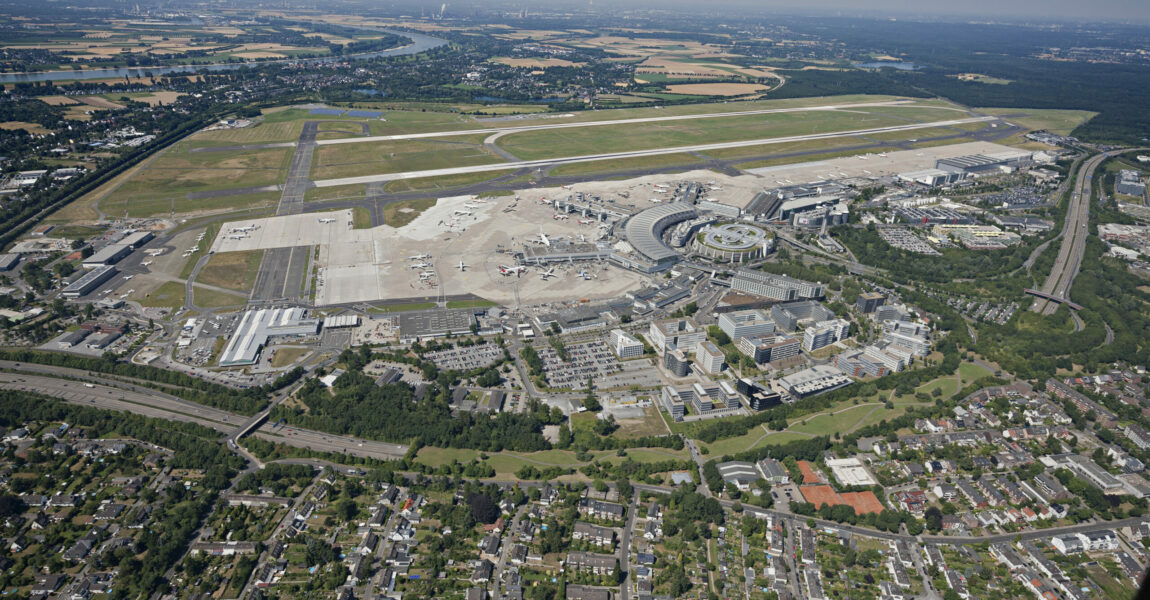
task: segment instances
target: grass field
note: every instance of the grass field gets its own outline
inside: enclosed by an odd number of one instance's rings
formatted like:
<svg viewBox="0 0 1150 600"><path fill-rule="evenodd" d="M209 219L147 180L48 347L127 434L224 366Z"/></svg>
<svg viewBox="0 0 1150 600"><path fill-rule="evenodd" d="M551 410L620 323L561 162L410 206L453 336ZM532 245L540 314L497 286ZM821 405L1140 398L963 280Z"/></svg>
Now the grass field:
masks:
<svg viewBox="0 0 1150 600"><path fill-rule="evenodd" d="M792 164L796 163L796 159L792 157L778 157L780 158L767 159L740 163L734 166L740 169L750 169ZM818 161L857 155L860 152L853 150L842 150L808 155L804 157L804 161ZM896 151L901 150L901 148L894 146L876 146L867 149L866 152L874 153Z"/></svg>
<svg viewBox="0 0 1150 600"><path fill-rule="evenodd" d="M438 199L432 198L409 200L391 203L385 206L383 210L384 221L387 225L398 228L409 223L419 216L424 211L436 205Z"/></svg>
<svg viewBox="0 0 1150 600"><path fill-rule="evenodd" d="M197 277L197 282L239 291L250 291L254 285L255 281L264 252L263 250L231 252L212 255L207 263L200 271Z"/></svg>
<svg viewBox="0 0 1150 600"><path fill-rule="evenodd" d="M381 306L371 306L368 312L379 313L389 313L418 310L423 310L435 307L435 302L417 302L419 303L396 304Z"/></svg>
<svg viewBox="0 0 1150 600"><path fill-rule="evenodd" d="M531 465L540 468L556 466L565 468L576 469L592 461L584 462L577 459L574 451L553 449L539 452L525 453L504 451L490 454L484 462L496 470L497 477L514 477L514 473L524 466ZM649 449L637 448L627 450L627 457L618 457L614 451L606 451L592 452L593 460L603 460L614 463L620 462L628 458L643 463L651 463L669 460L687 460L687 452L659 448ZM435 467L455 461L465 464L480 457L483 453L473 450L424 447L419 450L416 460L421 463Z"/></svg>
<svg viewBox="0 0 1150 600"><path fill-rule="evenodd" d="M855 426L866 416L876 408L884 410L881 404L859 404L861 405L838 409L835 414L824 414L807 418L791 425L787 431L806 433L813 435L823 435L829 432L845 432Z"/></svg>
<svg viewBox="0 0 1150 600"><path fill-rule="evenodd" d="M390 193L399 193L411 191L431 191L466 186L481 183L512 173L514 170L508 170L492 171L445 176L395 180L387 183L384 189Z"/></svg>
<svg viewBox="0 0 1150 600"><path fill-rule="evenodd" d="M183 307L186 295L184 285L176 282L169 281L164 283L144 298L140 300L142 306L153 308L168 308L174 310Z"/></svg>
<svg viewBox="0 0 1150 600"><path fill-rule="evenodd" d="M227 294L214 290L207 289L197 286L193 286L193 303L197 306L203 308L217 308L229 306L242 306L246 303L248 299L246 295L239 295Z"/></svg>
<svg viewBox="0 0 1150 600"><path fill-rule="evenodd" d="M1089 111L1052 109L1005 108L980 108L975 110L981 113L992 115L1025 115L1023 116L1010 116L1007 121L1032 130L1046 130L1059 135L1068 135L1079 125L1087 121L1098 113Z"/></svg>
<svg viewBox="0 0 1150 600"><path fill-rule="evenodd" d="M279 201L279 192L265 192L191 200L187 197L190 192L209 192L241 188L275 185L284 182L292 152L291 148L259 150L189 153L187 145L182 143L165 151L100 202L100 209L111 214L142 217L172 213L184 214L206 211L232 210Z"/></svg>
<svg viewBox="0 0 1150 600"><path fill-rule="evenodd" d="M189 142L192 147L210 147L265 143L288 142L298 141L303 125L304 119L280 120L269 120L265 117L264 121L247 128L200 132L189 138Z"/></svg>
<svg viewBox="0 0 1150 600"><path fill-rule="evenodd" d="M801 152L823 151L866 144L870 141L857 137L846 137L821 140L752 146L748 146L707 151L701 154L718 159L728 159L779 154L789 154Z"/></svg>
<svg viewBox="0 0 1150 600"><path fill-rule="evenodd" d="M497 303L487 300L458 300L446 302L446 308L450 309L459 308L486 308L494 306L497 306Z"/></svg>
<svg viewBox="0 0 1150 600"><path fill-rule="evenodd" d="M311 170L311 177L315 180L332 179L384 173L394 173L496 163L503 162L502 158L484 149L482 145L485 134L440 139L424 139L330 145L317 147Z"/></svg>
<svg viewBox="0 0 1150 600"><path fill-rule="evenodd" d="M308 348L282 347L284 348L276 348L270 364L271 368L282 368L291 365L311 352Z"/></svg>
<svg viewBox="0 0 1150 600"><path fill-rule="evenodd" d="M366 207L360 206L356 206L352 208L353 214L353 229L367 229L372 227L370 210Z"/></svg>
<svg viewBox="0 0 1150 600"><path fill-rule="evenodd" d="M983 367L973 363L964 362L959 365L959 374L965 385L973 382L980 378L992 375L990 371Z"/></svg>
<svg viewBox="0 0 1150 600"><path fill-rule="evenodd" d="M352 184L354 185L337 186L322 188L314 187L307 190L304 198L305 202L309 202L342 199L356 199L366 197L366 186L363 184Z"/></svg>
<svg viewBox="0 0 1150 600"><path fill-rule="evenodd" d="M198 243L198 250L187 257L178 275L180 279L188 279L198 261L208 250L211 244L219 233L220 223L210 223L203 229L204 236L204 240Z"/></svg>

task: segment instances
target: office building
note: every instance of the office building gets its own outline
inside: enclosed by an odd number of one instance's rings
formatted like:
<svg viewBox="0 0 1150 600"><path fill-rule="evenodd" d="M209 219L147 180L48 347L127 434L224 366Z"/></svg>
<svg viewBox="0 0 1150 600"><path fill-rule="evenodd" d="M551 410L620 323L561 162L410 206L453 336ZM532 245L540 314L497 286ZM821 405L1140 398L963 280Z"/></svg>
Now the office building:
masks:
<svg viewBox="0 0 1150 600"><path fill-rule="evenodd" d="M652 322L648 331L648 340L658 354L663 354L670 345L690 349L706 339L706 331L687 319L668 319Z"/></svg>
<svg viewBox="0 0 1150 600"><path fill-rule="evenodd" d="M686 377L690 372L690 362L686 355L676 346L673 344L666 349L664 356L664 365L671 373L677 377Z"/></svg>
<svg viewBox="0 0 1150 600"><path fill-rule="evenodd" d="M858 295L856 302L856 309L865 314L869 314L873 313L885 303L885 296L877 292L865 292Z"/></svg>
<svg viewBox="0 0 1150 600"><path fill-rule="evenodd" d="M660 398L665 409L674 421L678 422L683 420L686 412L685 403L682 395L679 390L689 389L687 388L667 386L663 388Z"/></svg>
<svg viewBox="0 0 1150 600"><path fill-rule="evenodd" d="M808 300L776 305L771 307L771 317L775 322L778 329L788 332L796 331L800 322L807 321L819 322L834 319L834 313L816 301Z"/></svg>
<svg viewBox="0 0 1150 600"><path fill-rule="evenodd" d="M739 351L746 355L751 357L759 364L774 362L799 355L801 350L801 344L797 337L773 336L766 336L741 338L736 344Z"/></svg>
<svg viewBox="0 0 1150 600"><path fill-rule="evenodd" d="M1141 197L1145 195L1146 188L1145 184L1140 181L1139 172L1132 170L1121 170L1116 180L1115 187L1116 194L1117 193Z"/></svg>
<svg viewBox="0 0 1150 600"><path fill-rule="evenodd" d="M800 280L783 275L779 275L744 269L739 269L730 284L733 290L761 296L780 301L789 301L822 298L826 292L823 285Z"/></svg>
<svg viewBox="0 0 1150 600"><path fill-rule="evenodd" d="M703 371L709 374L715 374L721 372L725 364L725 359L724 355L716 345L710 341L705 341L697 344L695 352L695 358Z"/></svg>
<svg viewBox="0 0 1150 600"><path fill-rule="evenodd" d="M643 344L636 338L620 329L615 329L610 332L610 343L613 350L620 359L632 358L642 356L643 352Z"/></svg>
<svg viewBox="0 0 1150 600"><path fill-rule="evenodd" d="M774 333L775 325L766 312L756 309L719 314L718 327L734 342L745 337L762 336Z"/></svg>
<svg viewBox="0 0 1150 600"><path fill-rule="evenodd" d="M816 350L845 339L849 332L850 323L843 319L834 319L815 323L805 330L802 344L803 350L810 352Z"/></svg>

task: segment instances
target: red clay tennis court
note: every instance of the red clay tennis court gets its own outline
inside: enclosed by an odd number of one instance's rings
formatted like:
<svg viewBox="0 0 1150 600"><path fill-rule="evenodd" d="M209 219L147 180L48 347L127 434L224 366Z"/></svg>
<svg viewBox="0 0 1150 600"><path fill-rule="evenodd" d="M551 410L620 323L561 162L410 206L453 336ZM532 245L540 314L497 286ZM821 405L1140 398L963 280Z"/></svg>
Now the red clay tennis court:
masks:
<svg viewBox="0 0 1150 600"><path fill-rule="evenodd" d="M820 483L821 479L808 461L802 460L797 462L797 464L800 469L805 484L815 484Z"/></svg>

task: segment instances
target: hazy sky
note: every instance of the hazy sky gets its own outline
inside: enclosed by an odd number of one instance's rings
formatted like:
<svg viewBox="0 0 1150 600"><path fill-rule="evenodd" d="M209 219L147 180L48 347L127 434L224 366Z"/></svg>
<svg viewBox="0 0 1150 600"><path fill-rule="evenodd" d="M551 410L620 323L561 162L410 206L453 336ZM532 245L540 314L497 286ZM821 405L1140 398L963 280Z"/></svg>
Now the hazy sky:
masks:
<svg viewBox="0 0 1150 600"><path fill-rule="evenodd" d="M1150 22L1150 0L798 0L712 0L711 5L745 6L794 14L840 12L845 16L863 16L871 12L874 16L908 15L953 15L974 19L1019 18L1036 21L1049 21L1053 20ZM697 2L639 0L646 6L665 4L670 8L677 4L699 7ZM597 0L606 5L626 5L629 0Z"/></svg>

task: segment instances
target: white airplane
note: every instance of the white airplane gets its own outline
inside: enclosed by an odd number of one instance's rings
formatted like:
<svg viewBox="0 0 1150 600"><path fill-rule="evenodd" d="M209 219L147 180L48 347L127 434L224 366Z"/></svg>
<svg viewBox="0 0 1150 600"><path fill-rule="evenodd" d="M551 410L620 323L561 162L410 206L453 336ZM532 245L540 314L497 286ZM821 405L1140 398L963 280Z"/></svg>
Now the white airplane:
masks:
<svg viewBox="0 0 1150 600"><path fill-rule="evenodd" d="M586 271L586 270L581 269L578 274L578 276L585 280L587 280L591 279L590 273L589 275Z"/></svg>
<svg viewBox="0 0 1150 600"><path fill-rule="evenodd" d="M149 266L154 262L150 260L149 261L145 261L140 264L143 266Z"/></svg>
<svg viewBox="0 0 1150 600"><path fill-rule="evenodd" d="M657 189L669 189L669 186L665 184L653 184L653 186Z"/></svg>
<svg viewBox="0 0 1150 600"><path fill-rule="evenodd" d="M546 199L541 197L538 201L540 205L549 205L552 203Z"/></svg>
<svg viewBox="0 0 1150 600"><path fill-rule="evenodd" d="M464 203L463 208L483 208L483 207L477 204L473 204L469 202L465 204Z"/></svg>
<svg viewBox="0 0 1150 600"><path fill-rule="evenodd" d="M664 200L656 198L652 198L648 200L653 203L660 203Z"/></svg>
<svg viewBox="0 0 1150 600"><path fill-rule="evenodd" d="M584 234L580 233L579 236L580 242L586 243L586 238Z"/></svg>
<svg viewBox="0 0 1150 600"><path fill-rule="evenodd" d="M419 274L420 279L429 279L435 276L435 272L429 271L424 271Z"/></svg>
<svg viewBox="0 0 1150 600"><path fill-rule="evenodd" d="M548 247L552 246L551 245L551 241L541 229L538 242Z"/></svg>
<svg viewBox="0 0 1150 600"><path fill-rule="evenodd" d="M888 157L887 156L887 153L879 153L878 156L884 158Z"/></svg>
<svg viewBox="0 0 1150 600"><path fill-rule="evenodd" d="M244 239L248 237L247 235L242 235L236 234L238 235L232 235L228 236L228 239L239 240L240 240Z"/></svg>
<svg viewBox="0 0 1150 600"><path fill-rule="evenodd" d="M413 269L424 269L432 265L428 264L430 263L420 262L422 263L418 263L411 265L412 270Z"/></svg>
<svg viewBox="0 0 1150 600"><path fill-rule="evenodd" d="M571 190L573 186L569 185L562 185L561 187L562 189Z"/></svg>
<svg viewBox="0 0 1150 600"><path fill-rule="evenodd" d="M540 278L545 281L550 277L554 276L554 268L544 271L540 272Z"/></svg>
<svg viewBox="0 0 1150 600"><path fill-rule="evenodd" d="M505 276L514 275L518 276L526 270L526 267L522 266L515 266L511 267L503 265L499 265L499 270L500 274Z"/></svg>
<svg viewBox="0 0 1150 600"><path fill-rule="evenodd" d="M337 221L337 219L333 218L320 218L319 217L318 222L322 224L326 224L333 223Z"/></svg>
<svg viewBox="0 0 1150 600"><path fill-rule="evenodd" d="M409 260L422 260L429 259L432 257L430 253L426 253L424 254L411 256L410 255Z"/></svg>
<svg viewBox="0 0 1150 600"><path fill-rule="evenodd" d="M122 278L125 280L129 280L133 278L135 276L133 275L126 275Z"/></svg>
<svg viewBox="0 0 1150 600"><path fill-rule="evenodd" d="M466 270L467 265L465 265L462 259L461 259L459 263L458 268L461 272Z"/></svg>
<svg viewBox="0 0 1150 600"><path fill-rule="evenodd" d="M459 216L470 216L473 214L471 211L462 209L457 209L454 211L454 215Z"/></svg>
<svg viewBox="0 0 1150 600"><path fill-rule="evenodd" d="M554 214L553 217L554 220L567 220L569 217L567 215L559 214Z"/></svg>
<svg viewBox="0 0 1150 600"><path fill-rule="evenodd" d="M234 227L230 229L232 231L245 232L254 230L258 227L254 225L239 227Z"/></svg>
<svg viewBox="0 0 1150 600"><path fill-rule="evenodd" d="M586 219L582 220L578 220L578 224L583 225L587 225L594 224L596 221L592 219Z"/></svg>

